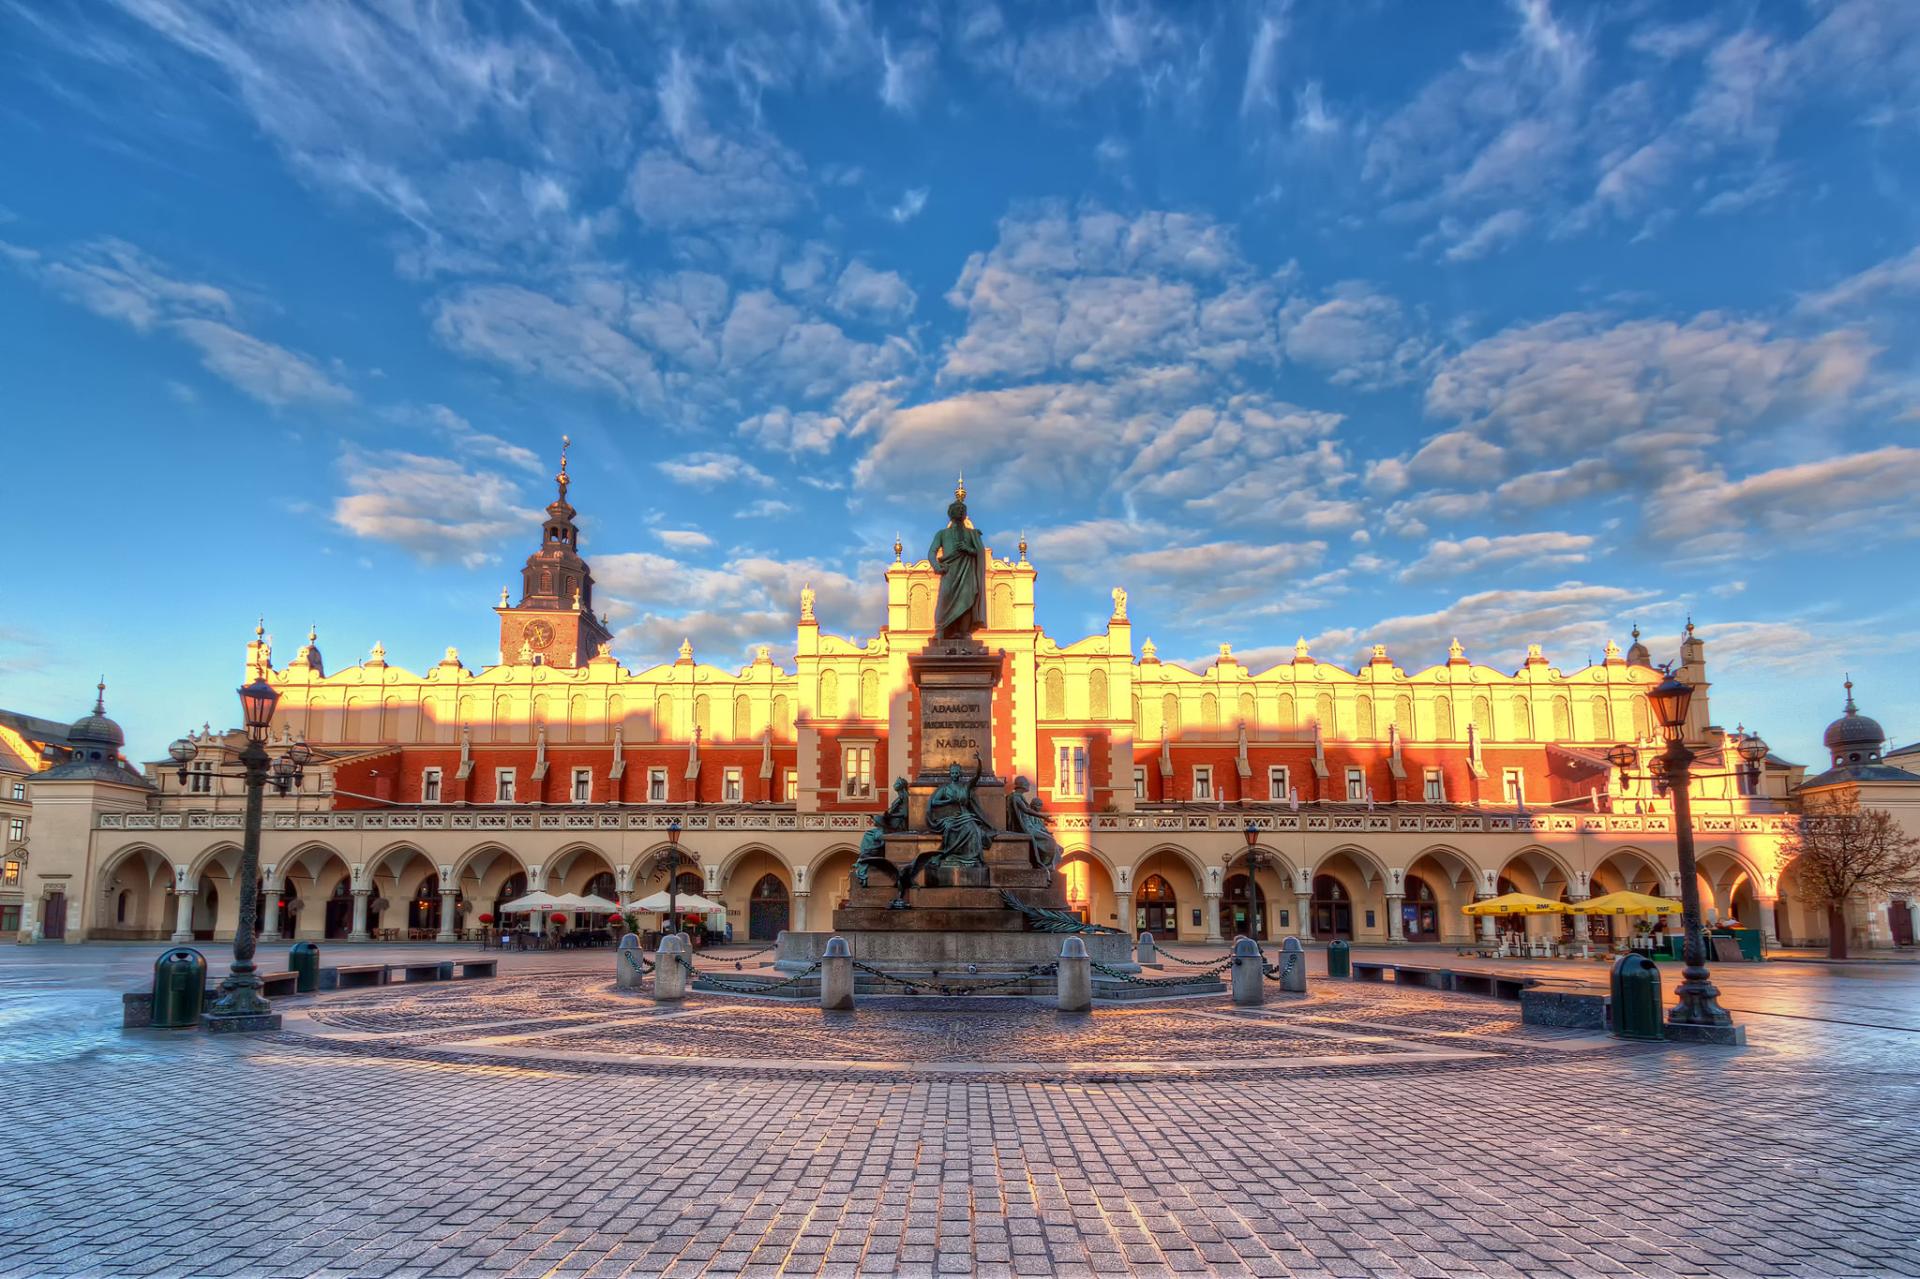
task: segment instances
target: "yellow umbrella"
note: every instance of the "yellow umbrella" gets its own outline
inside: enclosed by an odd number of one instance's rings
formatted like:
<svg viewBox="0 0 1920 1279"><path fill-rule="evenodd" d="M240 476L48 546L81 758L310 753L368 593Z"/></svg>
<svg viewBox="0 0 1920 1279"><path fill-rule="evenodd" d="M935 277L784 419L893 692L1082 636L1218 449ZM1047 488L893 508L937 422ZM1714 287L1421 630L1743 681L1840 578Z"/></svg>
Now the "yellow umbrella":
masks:
<svg viewBox="0 0 1920 1279"><path fill-rule="evenodd" d="M1573 904L1567 908L1572 913L1587 915L1641 915L1645 916L1679 914L1684 909L1681 902L1630 891L1619 891Z"/></svg>
<svg viewBox="0 0 1920 1279"><path fill-rule="evenodd" d="M1463 913L1470 915L1551 914L1567 913L1569 909L1565 904L1524 893L1512 892L1490 899L1471 903L1463 908Z"/></svg>

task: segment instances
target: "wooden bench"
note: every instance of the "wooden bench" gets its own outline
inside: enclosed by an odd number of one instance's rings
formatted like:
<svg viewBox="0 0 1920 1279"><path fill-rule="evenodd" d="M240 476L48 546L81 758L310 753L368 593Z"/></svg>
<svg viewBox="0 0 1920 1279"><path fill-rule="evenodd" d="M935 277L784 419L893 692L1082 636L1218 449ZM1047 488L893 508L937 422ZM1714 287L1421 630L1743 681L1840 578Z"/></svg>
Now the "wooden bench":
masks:
<svg viewBox="0 0 1920 1279"><path fill-rule="evenodd" d="M298 994L298 973L292 971L261 973L261 993L268 998L277 998Z"/></svg>
<svg viewBox="0 0 1920 1279"><path fill-rule="evenodd" d="M330 971L335 975L335 987L341 990L382 986L388 983L388 966L383 964L340 966L331 969L323 969L323 974Z"/></svg>
<svg viewBox="0 0 1920 1279"><path fill-rule="evenodd" d="M1351 981L1362 981L1381 982L1385 980L1385 975L1391 965L1381 963L1356 961L1351 964L1350 969Z"/></svg>
<svg viewBox="0 0 1920 1279"><path fill-rule="evenodd" d="M403 979L406 983L435 982L444 979L442 963L437 961L410 963L401 965Z"/></svg>
<svg viewBox="0 0 1920 1279"><path fill-rule="evenodd" d="M498 961L493 959L477 960L458 961L456 966L458 978L463 980L496 977Z"/></svg>

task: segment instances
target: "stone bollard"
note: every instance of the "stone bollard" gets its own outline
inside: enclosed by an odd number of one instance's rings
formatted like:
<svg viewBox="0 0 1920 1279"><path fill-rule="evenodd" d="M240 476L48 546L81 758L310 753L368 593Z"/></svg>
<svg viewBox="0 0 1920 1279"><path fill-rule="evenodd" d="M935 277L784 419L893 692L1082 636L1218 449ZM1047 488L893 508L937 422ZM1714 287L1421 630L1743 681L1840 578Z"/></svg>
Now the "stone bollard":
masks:
<svg viewBox="0 0 1920 1279"><path fill-rule="evenodd" d="M1092 982L1091 961L1084 939L1075 935L1068 935L1064 940L1058 960L1056 1005L1059 1010L1076 1012L1090 1010L1092 1001Z"/></svg>
<svg viewBox="0 0 1920 1279"><path fill-rule="evenodd" d="M1303 945L1298 937L1290 936L1283 940L1281 948L1281 973L1280 986L1283 991L1303 994L1307 992L1307 971Z"/></svg>
<svg viewBox="0 0 1920 1279"><path fill-rule="evenodd" d="M616 986L621 989L635 989L645 984L639 938L630 932L621 938L616 951Z"/></svg>
<svg viewBox="0 0 1920 1279"><path fill-rule="evenodd" d="M1233 1004L1243 1006L1256 1006L1264 1003L1264 957L1258 944L1250 938L1242 936L1235 939L1232 950L1231 989Z"/></svg>
<svg viewBox="0 0 1920 1279"><path fill-rule="evenodd" d="M840 936L831 936L827 942L821 961L821 1006L823 1010L851 1010L856 1007L853 965L848 943Z"/></svg>
<svg viewBox="0 0 1920 1279"><path fill-rule="evenodd" d="M1151 932L1144 932L1139 935L1136 950L1137 963L1143 968L1161 968L1155 940Z"/></svg>
<svg viewBox="0 0 1920 1279"><path fill-rule="evenodd" d="M661 940L654 957L654 999L658 1002L677 1002L685 998L687 991L688 972L686 962L690 950L679 935L669 935Z"/></svg>

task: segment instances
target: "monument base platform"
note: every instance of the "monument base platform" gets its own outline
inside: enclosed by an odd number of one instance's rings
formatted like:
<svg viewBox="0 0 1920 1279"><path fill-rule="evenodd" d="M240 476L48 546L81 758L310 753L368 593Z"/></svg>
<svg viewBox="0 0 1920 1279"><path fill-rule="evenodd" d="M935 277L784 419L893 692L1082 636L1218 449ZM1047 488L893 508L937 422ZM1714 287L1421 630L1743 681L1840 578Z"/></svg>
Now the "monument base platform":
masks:
<svg viewBox="0 0 1920 1279"><path fill-rule="evenodd" d="M775 967L782 972L799 972L821 958L829 936L842 936L855 960L892 971L964 968L969 963L998 968L1015 968L1057 961L1066 934L1014 931L916 929L911 931L784 932L780 935ZM1130 939L1122 934L1080 934L1093 961L1127 972L1139 972Z"/></svg>

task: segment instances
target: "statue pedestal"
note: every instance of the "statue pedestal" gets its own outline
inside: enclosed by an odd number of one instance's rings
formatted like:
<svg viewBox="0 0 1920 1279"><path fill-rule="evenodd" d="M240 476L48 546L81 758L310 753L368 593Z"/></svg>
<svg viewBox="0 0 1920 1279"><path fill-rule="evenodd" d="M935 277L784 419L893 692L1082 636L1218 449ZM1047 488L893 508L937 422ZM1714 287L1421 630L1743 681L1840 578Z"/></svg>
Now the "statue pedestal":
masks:
<svg viewBox="0 0 1920 1279"><path fill-rule="evenodd" d="M1054 910L1067 910L1063 878L1031 863L1031 841L1026 835L997 833L979 866L926 867L922 882L909 890L907 908L890 908L897 895L893 878L881 870L870 871L866 888L851 883L847 905L833 911L832 923L835 933L854 931L907 932L1023 932L1026 917L1004 904L1003 889L1031 906ZM924 833L889 835L884 845L888 861L904 870L918 857L939 849L939 837Z"/></svg>
<svg viewBox="0 0 1920 1279"><path fill-rule="evenodd" d="M914 773L910 780L908 820L910 830L925 829L928 797L935 788L946 781L950 765L959 765L965 777L972 777L977 752L983 774L975 796L983 812L996 824L1005 824L1005 785L994 769L993 699L1002 673L1002 656L962 641L949 641L908 657L909 672L914 685L916 711L911 727L910 752Z"/></svg>

